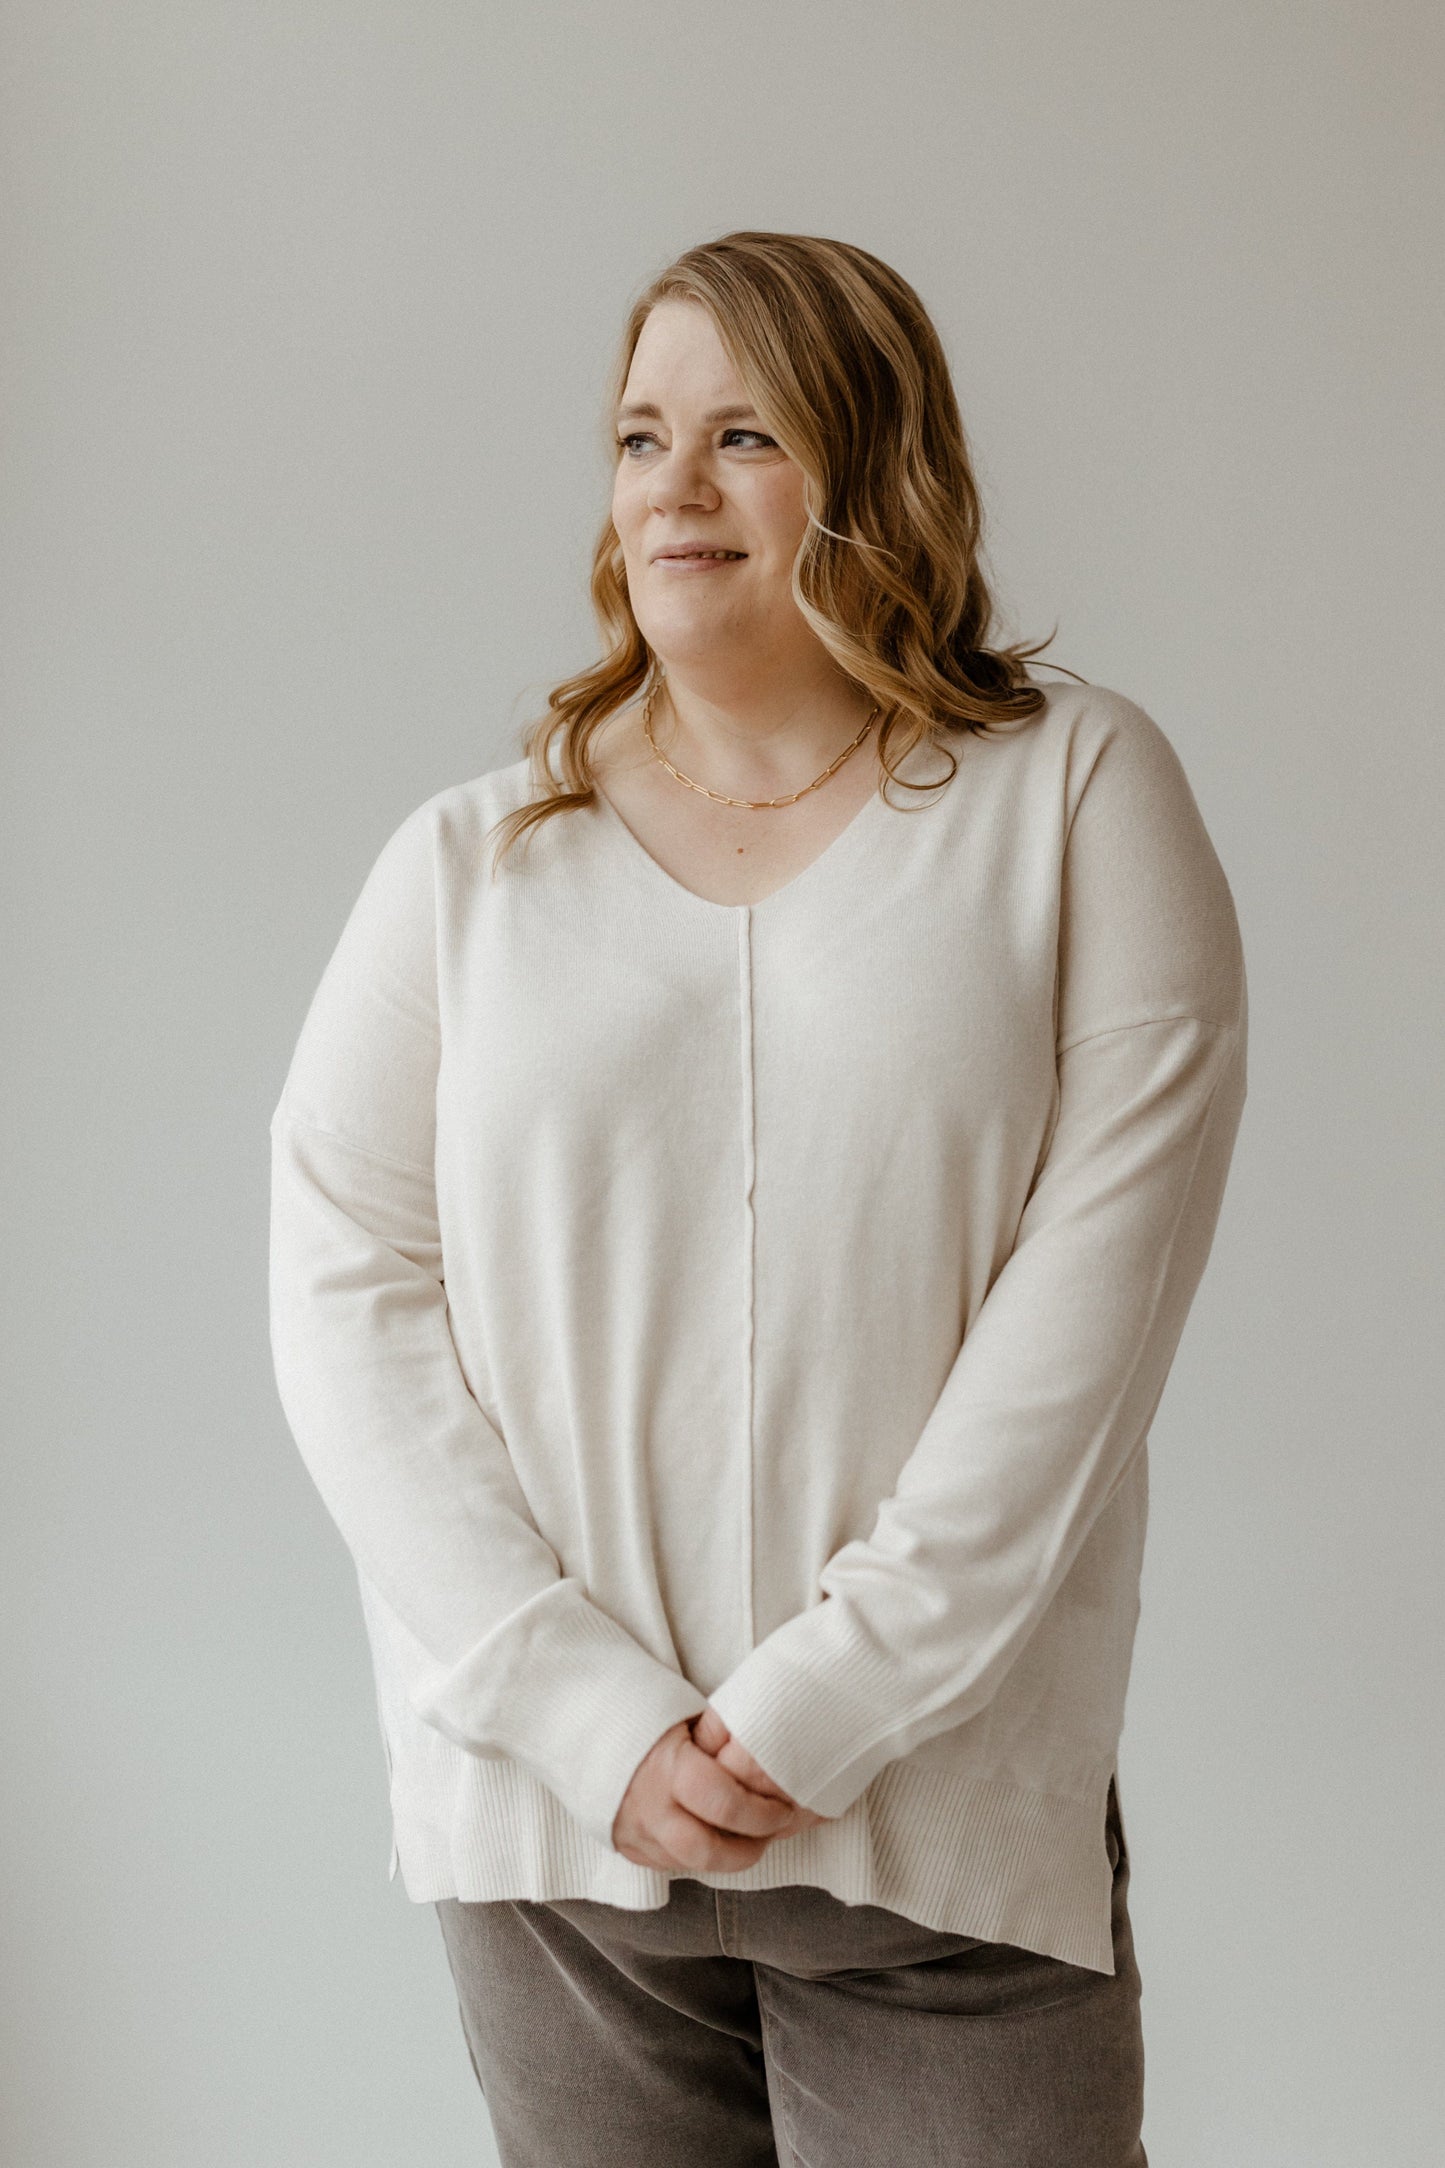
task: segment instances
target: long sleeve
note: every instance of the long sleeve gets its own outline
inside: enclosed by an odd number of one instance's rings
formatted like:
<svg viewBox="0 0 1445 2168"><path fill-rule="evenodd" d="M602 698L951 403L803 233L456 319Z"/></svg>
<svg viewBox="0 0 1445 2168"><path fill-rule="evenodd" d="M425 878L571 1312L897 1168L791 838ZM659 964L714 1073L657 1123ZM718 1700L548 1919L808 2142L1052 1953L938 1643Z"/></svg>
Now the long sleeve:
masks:
<svg viewBox="0 0 1445 2168"><path fill-rule="evenodd" d="M1104 732L1078 749L1061 818L1055 1117L1011 1249L964 1337L940 1394L867 1539L845 1543L820 1572L820 1598L767 1636L710 1696L714 1708L770 1776L806 1806L830 1818L844 1812L882 1766L979 1713L995 1694L1147 1435L1212 1243L1246 1091L1247 999L1242 945L1228 887L1174 748L1141 708L1113 695Z"/></svg>
<svg viewBox="0 0 1445 2168"><path fill-rule="evenodd" d="M665 1729L705 1707L705 1697L587 1597L534 1524L504 1441L467 1385L450 1331L434 1173L436 1083L441 1052L436 980L434 825L424 805L397 828L375 862L312 1000L271 1125L270 1328L276 1379L284 1412L306 1466L349 1551L403 1629L408 1695L421 1718L473 1755L512 1757L551 1789L584 1829L604 1846L634 1768Z"/></svg>

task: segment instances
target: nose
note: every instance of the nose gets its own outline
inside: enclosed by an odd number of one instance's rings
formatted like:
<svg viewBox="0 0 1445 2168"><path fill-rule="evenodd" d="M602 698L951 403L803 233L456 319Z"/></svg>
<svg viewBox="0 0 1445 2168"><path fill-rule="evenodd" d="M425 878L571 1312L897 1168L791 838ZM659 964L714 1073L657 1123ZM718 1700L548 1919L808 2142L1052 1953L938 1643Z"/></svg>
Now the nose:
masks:
<svg viewBox="0 0 1445 2168"><path fill-rule="evenodd" d="M647 501L650 509L664 514L694 508L715 509L721 496L707 472L705 457L700 450L691 448L684 442L674 442L673 446L651 466Z"/></svg>

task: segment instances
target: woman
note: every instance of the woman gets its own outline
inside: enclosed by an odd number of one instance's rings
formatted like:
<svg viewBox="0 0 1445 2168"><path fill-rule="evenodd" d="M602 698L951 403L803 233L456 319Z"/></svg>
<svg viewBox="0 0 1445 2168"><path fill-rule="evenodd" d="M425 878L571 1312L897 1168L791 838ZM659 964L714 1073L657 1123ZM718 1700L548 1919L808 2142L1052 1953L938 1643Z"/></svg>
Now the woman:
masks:
<svg viewBox="0 0 1445 2168"><path fill-rule="evenodd" d="M1245 1092L1246 982L1232 898L1177 757L1157 724L1117 692L1031 680L1028 648L991 646L977 494L941 344L912 288L863 250L800 236L742 232L684 254L632 310L613 384L615 487L592 576L606 659L556 688L521 760L441 791L401 822L378 856L314 997L273 1120L272 1333L281 1398L304 1458L355 1559L375 1661L398 1860L411 1898L436 1904L474 2066L507 2165L953 2162L1107 2168L1143 2162L1140 2010L1116 1772L1147 1506L1146 1435L1210 1246Z"/></svg>

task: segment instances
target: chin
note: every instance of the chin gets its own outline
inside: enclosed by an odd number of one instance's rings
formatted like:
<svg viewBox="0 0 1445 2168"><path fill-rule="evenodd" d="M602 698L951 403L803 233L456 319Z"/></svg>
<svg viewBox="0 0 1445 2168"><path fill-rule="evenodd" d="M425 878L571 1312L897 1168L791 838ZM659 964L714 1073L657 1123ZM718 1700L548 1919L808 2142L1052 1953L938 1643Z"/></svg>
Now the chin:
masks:
<svg viewBox="0 0 1445 2168"><path fill-rule="evenodd" d="M691 664L705 664L725 655L736 655L739 645L748 643L746 627L740 627L734 614L706 609L699 609L650 624L639 619L639 625L650 646L664 663L684 670Z"/></svg>

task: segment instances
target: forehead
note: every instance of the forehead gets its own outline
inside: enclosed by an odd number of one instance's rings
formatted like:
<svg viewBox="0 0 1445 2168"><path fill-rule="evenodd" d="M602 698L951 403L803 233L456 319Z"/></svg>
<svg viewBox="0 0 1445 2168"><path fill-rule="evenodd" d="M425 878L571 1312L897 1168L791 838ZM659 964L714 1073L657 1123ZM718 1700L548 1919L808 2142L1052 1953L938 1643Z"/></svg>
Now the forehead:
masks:
<svg viewBox="0 0 1445 2168"><path fill-rule="evenodd" d="M628 369L624 399L656 402L671 397L689 400L708 399L745 401L746 396L711 316L700 304L670 299L656 305L643 324Z"/></svg>

